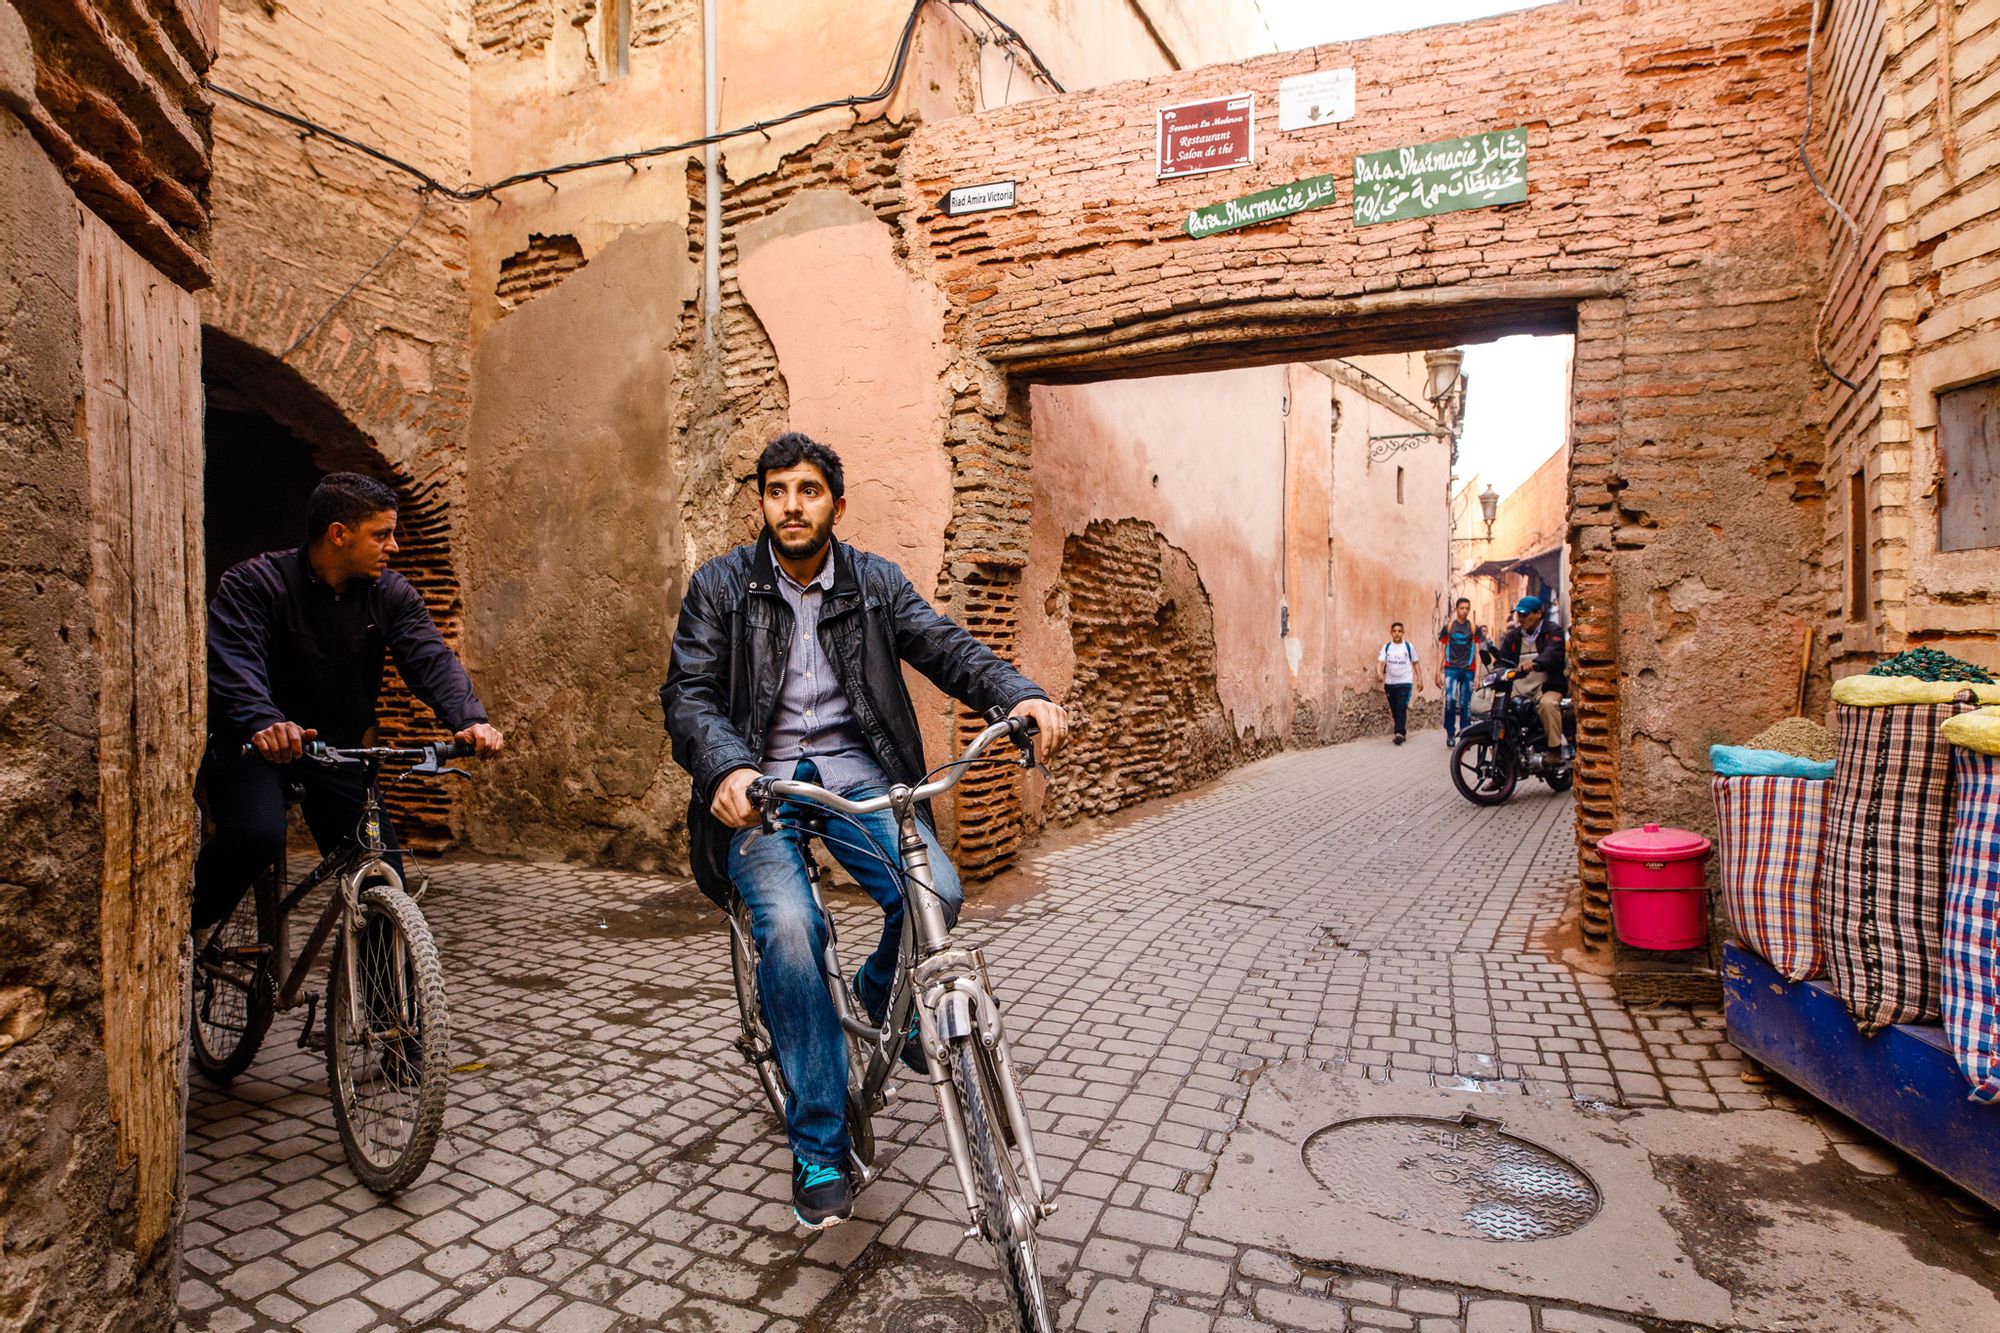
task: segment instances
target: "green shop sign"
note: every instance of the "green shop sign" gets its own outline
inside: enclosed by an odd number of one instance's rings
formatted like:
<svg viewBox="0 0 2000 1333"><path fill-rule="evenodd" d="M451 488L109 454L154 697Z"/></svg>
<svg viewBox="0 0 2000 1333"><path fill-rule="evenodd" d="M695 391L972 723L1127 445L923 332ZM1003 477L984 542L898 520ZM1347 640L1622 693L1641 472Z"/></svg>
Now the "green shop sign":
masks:
<svg viewBox="0 0 2000 1333"><path fill-rule="evenodd" d="M1268 190L1194 209L1188 215L1184 223L1185 233L1198 239L1222 232L1258 224L1316 208L1327 207L1335 202L1335 181L1332 175L1322 175Z"/></svg>
<svg viewBox="0 0 2000 1333"><path fill-rule="evenodd" d="M1518 128L1357 155L1354 160L1353 221L1359 226L1523 201L1527 196L1527 130Z"/></svg>

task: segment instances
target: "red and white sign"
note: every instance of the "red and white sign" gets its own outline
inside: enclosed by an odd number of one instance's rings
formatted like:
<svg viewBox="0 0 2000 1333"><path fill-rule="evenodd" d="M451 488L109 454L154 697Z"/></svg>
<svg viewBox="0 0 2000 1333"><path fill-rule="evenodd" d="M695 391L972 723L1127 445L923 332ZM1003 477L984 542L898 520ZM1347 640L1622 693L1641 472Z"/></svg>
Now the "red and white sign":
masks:
<svg viewBox="0 0 2000 1333"><path fill-rule="evenodd" d="M1251 165L1254 155L1254 94L1248 93L1161 108L1158 112L1157 175L1163 179Z"/></svg>

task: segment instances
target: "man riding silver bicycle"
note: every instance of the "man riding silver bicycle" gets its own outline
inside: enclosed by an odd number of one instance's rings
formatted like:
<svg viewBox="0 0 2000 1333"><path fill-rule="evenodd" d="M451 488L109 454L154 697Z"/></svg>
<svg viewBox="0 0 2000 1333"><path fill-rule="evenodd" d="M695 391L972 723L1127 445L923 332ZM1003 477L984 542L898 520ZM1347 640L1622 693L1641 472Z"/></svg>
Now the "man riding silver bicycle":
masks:
<svg viewBox="0 0 2000 1333"><path fill-rule="evenodd" d="M1041 689L924 601L894 563L833 540L833 528L845 511L843 469L834 450L793 432L771 441L757 463L764 531L758 540L710 561L697 571L683 601L662 699L675 758L694 778L689 818L692 866L702 891L726 908L739 899L748 909L757 956L756 981L786 1087L786 1130L794 1154L793 1199L799 1222L812 1229L850 1216L854 1184L849 1175L847 1038L820 971L830 927L816 903L806 861L812 829L790 822L762 830L752 786L776 780L813 784L853 804L924 783L927 773L916 716L901 673L905 662L976 712L997 711L1035 724L1038 760L1062 748L1068 719ZM855 992L869 1018L881 1023L896 977L904 910L901 874L885 851L899 847L896 815L887 808L847 816L860 832L818 837L885 912L881 939L855 978ZM937 841L927 806L914 824L947 930L963 902L958 877ZM904 1062L926 1073L921 1043L904 1045Z"/></svg>

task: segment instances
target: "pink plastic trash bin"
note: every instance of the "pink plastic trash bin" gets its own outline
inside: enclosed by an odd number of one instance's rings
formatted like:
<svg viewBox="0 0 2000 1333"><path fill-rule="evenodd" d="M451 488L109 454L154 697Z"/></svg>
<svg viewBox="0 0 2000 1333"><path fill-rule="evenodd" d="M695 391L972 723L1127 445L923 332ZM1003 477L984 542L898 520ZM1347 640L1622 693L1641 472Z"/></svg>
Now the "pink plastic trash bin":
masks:
<svg viewBox="0 0 2000 1333"><path fill-rule="evenodd" d="M1648 824L1642 829L1621 830L1600 838L1597 849L1604 860L1611 893L1614 932L1622 944L1655 951L1698 948L1706 943L1708 914L1704 867L1713 847L1709 840L1691 831Z"/></svg>

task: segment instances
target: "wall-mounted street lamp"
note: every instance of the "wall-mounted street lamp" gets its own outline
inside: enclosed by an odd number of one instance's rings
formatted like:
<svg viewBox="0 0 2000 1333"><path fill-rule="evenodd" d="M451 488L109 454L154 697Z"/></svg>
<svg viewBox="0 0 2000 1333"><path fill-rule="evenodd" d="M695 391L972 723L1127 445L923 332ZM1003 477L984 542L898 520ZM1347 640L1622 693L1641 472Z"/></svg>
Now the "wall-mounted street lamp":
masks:
<svg viewBox="0 0 2000 1333"><path fill-rule="evenodd" d="M1445 439L1451 441L1454 462L1456 458L1456 438L1462 424L1467 378L1462 372L1463 349L1448 348L1425 352L1426 372L1425 394L1439 422L1437 427L1424 431L1371 435L1368 462L1381 461L1398 452L1415 447L1423 439Z"/></svg>
<svg viewBox="0 0 2000 1333"><path fill-rule="evenodd" d="M1492 529L1497 513L1497 507L1500 497L1489 482L1485 488L1477 497L1485 527L1485 535L1454 536L1448 540L1452 544L1465 542L1492 541Z"/></svg>
<svg viewBox="0 0 2000 1333"><path fill-rule="evenodd" d="M1455 347L1434 350L1425 352L1427 379L1425 396L1435 410L1443 431L1455 436L1461 427L1465 398L1466 378L1462 372L1463 350Z"/></svg>

